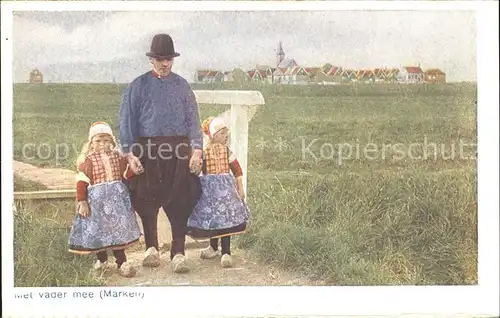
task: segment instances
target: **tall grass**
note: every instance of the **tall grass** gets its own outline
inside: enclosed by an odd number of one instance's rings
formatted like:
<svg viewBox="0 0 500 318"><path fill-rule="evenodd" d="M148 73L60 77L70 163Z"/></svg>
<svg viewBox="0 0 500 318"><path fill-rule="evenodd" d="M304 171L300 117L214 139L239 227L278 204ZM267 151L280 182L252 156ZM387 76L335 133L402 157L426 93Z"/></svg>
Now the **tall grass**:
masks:
<svg viewBox="0 0 500 318"><path fill-rule="evenodd" d="M68 252L68 239L71 222L74 212L74 202L41 202L37 203L18 203L13 211L14 215L14 287L23 287L98 286L103 285L103 281L92 273L92 256L77 256ZM21 178L15 176L15 191L23 191L40 190L45 188L32 182L26 182Z"/></svg>
<svg viewBox="0 0 500 318"><path fill-rule="evenodd" d="M249 84L245 86L214 84L205 86L194 85L194 89L259 89L267 101L249 125L248 200L253 215L248 234L235 238L236 245L255 250L263 260L310 275L336 285L415 284L477 284L477 188L475 155L476 129L476 84L413 85L284 86ZM69 143L85 142L88 126L94 120L108 120L118 132L117 119L122 85L17 85L14 91L14 156L26 160L21 151L26 142ZM390 146L385 154L370 158L335 152L328 156L320 156L324 144L338 145L345 143L362 148L367 145ZM54 154L47 159L35 158L27 161L40 165L74 167L75 153L57 161ZM201 117L219 113L226 108L221 105L200 105ZM413 155L398 159L393 146L397 146ZM421 157L434 151L425 142L437 144L437 156ZM310 149L314 156L304 152L304 146L315 140ZM460 157L458 147L461 142L468 145ZM276 141L284 140L280 148Z"/></svg>
<svg viewBox="0 0 500 318"><path fill-rule="evenodd" d="M477 233L475 229L477 222L476 207L476 180L474 170L465 170L460 172L423 174L376 172L370 175L361 175L347 172L331 175L310 177L290 176L276 177L273 181L261 175L252 177L251 185L260 184L251 192L260 194L258 199L252 200L253 217L250 235L238 237L238 242L242 248L255 248L264 259L292 269L297 269L335 285L424 284L475 284L477 280ZM287 178L296 180L301 186L292 186Z"/></svg>

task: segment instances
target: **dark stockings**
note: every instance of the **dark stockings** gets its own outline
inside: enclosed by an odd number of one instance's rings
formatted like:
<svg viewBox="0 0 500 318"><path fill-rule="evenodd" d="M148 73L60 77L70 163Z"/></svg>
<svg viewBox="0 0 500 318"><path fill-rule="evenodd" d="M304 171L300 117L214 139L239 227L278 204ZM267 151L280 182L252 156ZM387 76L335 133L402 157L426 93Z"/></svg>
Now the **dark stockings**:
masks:
<svg viewBox="0 0 500 318"><path fill-rule="evenodd" d="M119 250L113 250L113 254L116 260L116 263L118 267L119 269L123 263L127 261L124 248ZM102 263L106 262L108 259L108 255L107 251L100 251L102 252L98 252L97 255L98 260Z"/></svg>
<svg viewBox="0 0 500 318"><path fill-rule="evenodd" d="M222 255L227 254L231 255L230 248L230 236L225 236L221 238L221 251ZM217 238L212 238L214 239L210 239L210 246L211 246L213 250L217 251L218 249L218 243L219 239Z"/></svg>

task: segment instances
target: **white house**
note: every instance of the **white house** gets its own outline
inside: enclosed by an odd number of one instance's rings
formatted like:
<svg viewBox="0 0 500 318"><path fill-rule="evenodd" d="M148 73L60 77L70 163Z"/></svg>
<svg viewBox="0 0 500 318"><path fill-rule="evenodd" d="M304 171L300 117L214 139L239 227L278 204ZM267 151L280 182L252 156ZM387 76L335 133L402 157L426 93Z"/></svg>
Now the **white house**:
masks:
<svg viewBox="0 0 500 318"><path fill-rule="evenodd" d="M403 83L423 83L424 81L424 73L420 66L405 66L407 67L402 67L397 75L397 78L398 82Z"/></svg>

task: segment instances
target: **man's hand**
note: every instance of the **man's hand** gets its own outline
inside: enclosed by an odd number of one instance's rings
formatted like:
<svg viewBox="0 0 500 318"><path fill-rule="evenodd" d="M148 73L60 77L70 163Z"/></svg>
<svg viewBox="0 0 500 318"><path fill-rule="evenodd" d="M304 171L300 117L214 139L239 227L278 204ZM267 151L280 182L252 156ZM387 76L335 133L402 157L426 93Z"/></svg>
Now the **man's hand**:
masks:
<svg viewBox="0 0 500 318"><path fill-rule="evenodd" d="M140 166L135 168L136 169L132 168L131 168L135 175L139 175L143 173L144 171L143 167L142 166L141 164Z"/></svg>
<svg viewBox="0 0 500 318"><path fill-rule="evenodd" d="M89 205L87 201L79 201L78 204L78 214L84 219L90 216L90 209Z"/></svg>
<svg viewBox="0 0 500 318"><path fill-rule="evenodd" d="M144 169L138 157L137 157L132 153L128 153L124 156L126 156L128 163L134 174L138 175L144 172Z"/></svg>
<svg viewBox="0 0 500 318"><path fill-rule="evenodd" d="M197 175L201 172L202 166L202 150L200 149L194 149L191 157L190 160L189 166L191 173Z"/></svg>
<svg viewBox="0 0 500 318"><path fill-rule="evenodd" d="M132 170L135 175L139 175L143 173L144 173L144 169L142 165L139 160L138 165L139 166L135 166L135 167L131 165L129 166L131 170Z"/></svg>

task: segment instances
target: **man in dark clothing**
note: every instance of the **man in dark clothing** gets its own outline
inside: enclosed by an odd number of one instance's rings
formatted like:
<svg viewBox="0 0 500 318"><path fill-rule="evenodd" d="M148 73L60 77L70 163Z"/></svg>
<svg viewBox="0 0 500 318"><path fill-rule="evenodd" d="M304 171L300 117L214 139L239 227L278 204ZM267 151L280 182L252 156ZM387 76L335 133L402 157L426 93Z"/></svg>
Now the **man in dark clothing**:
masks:
<svg viewBox="0 0 500 318"><path fill-rule="evenodd" d="M157 229L158 208L162 207L168 217L172 231L172 238L170 256L173 271L179 273L188 271L184 250L187 221L201 193L200 183L197 175L201 168L202 156L202 135L199 120L198 106L193 92L185 79L171 71L174 57L181 55L175 52L173 42L168 34L158 34L153 37L150 52L146 53L154 68L134 79L123 94L120 110L120 142L122 150L127 157L129 164L133 167L143 166L145 173L135 177L131 182L132 204L141 218L144 230L146 253L143 263L144 266L159 266L159 251Z"/></svg>

